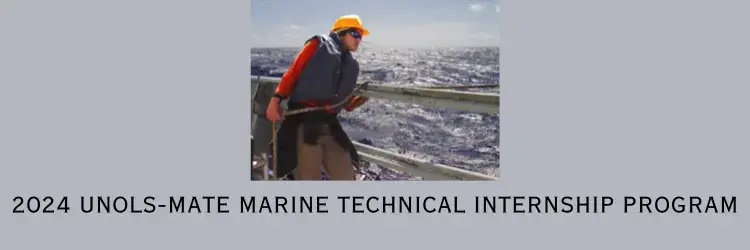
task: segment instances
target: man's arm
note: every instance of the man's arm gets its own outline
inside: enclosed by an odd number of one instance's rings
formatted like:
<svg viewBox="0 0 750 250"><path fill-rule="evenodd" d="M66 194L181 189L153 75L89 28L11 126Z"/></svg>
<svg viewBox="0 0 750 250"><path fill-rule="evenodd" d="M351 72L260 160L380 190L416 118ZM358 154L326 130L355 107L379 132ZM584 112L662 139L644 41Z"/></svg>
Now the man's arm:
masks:
<svg viewBox="0 0 750 250"><path fill-rule="evenodd" d="M281 99L287 98L291 93L297 80L308 61L313 56L317 49L318 43L319 43L317 39L314 39L304 45L302 49L297 55L289 68L282 77L275 91L275 95L271 100L278 103Z"/></svg>

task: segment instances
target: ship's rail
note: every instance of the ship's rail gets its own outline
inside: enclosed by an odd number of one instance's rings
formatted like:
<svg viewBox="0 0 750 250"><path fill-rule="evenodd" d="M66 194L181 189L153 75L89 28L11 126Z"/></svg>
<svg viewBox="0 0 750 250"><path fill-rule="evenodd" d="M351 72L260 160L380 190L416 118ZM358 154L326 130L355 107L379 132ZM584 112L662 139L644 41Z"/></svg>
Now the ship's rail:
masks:
<svg viewBox="0 0 750 250"><path fill-rule="evenodd" d="M378 98L427 106L472 112L499 114L499 94L467 92L452 90L427 88L369 84L366 88L362 88L356 95L374 98ZM497 177L487 175L440 164L431 163L353 141L362 160L376 164L380 166L408 174L421 177L427 180L497 180ZM281 78L257 76L252 76L251 81L252 86L263 84L277 85ZM252 117L253 123L256 118Z"/></svg>

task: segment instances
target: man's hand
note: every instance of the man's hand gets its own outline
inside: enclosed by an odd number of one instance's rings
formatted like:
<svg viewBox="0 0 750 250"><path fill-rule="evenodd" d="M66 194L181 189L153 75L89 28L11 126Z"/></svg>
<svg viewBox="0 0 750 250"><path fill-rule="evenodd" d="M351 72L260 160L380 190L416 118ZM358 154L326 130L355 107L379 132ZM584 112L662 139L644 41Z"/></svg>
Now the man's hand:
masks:
<svg viewBox="0 0 750 250"><path fill-rule="evenodd" d="M362 105L369 100L369 98L360 96L352 96L349 101L345 107L345 110L350 111L352 111Z"/></svg>
<svg viewBox="0 0 750 250"><path fill-rule="evenodd" d="M266 118L274 122L277 122L283 120L283 111L281 107L280 106L280 99L277 97L272 97L269 103L268 107L266 111Z"/></svg>

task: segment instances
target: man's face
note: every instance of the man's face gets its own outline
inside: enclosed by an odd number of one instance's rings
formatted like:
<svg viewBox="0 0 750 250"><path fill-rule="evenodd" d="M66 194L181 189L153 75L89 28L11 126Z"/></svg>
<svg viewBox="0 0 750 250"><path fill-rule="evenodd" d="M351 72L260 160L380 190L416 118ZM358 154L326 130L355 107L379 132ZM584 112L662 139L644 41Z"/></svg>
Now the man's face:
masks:
<svg viewBox="0 0 750 250"><path fill-rule="evenodd" d="M362 38L361 31L356 30L352 30L348 31L344 36L343 40L346 47L351 51L355 51L357 50Z"/></svg>

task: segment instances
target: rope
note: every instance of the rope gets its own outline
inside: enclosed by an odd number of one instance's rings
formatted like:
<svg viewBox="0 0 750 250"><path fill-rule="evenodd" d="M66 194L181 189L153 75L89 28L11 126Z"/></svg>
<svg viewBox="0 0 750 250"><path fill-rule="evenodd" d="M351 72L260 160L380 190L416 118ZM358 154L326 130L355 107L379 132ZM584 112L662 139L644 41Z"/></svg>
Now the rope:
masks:
<svg viewBox="0 0 750 250"><path fill-rule="evenodd" d="M278 180L277 169L277 147L276 143L277 131L276 124L275 120L272 124L272 134L273 132L272 139L273 147L272 151L273 163L273 176L274 180Z"/></svg>
<svg viewBox="0 0 750 250"><path fill-rule="evenodd" d="M283 113L283 117L286 117L299 114L330 109L334 109L339 107L347 103L351 97L369 84L369 82L366 82L356 87L346 98L341 101L333 105L329 105L316 107L312 107L299 109ZM272 121L272 142L273 172L273 176L274 180L278 180L277 169L277 134L277 130L276 121Z"/></svg>

